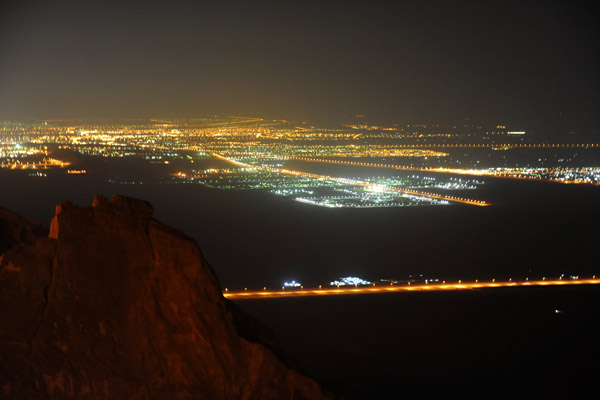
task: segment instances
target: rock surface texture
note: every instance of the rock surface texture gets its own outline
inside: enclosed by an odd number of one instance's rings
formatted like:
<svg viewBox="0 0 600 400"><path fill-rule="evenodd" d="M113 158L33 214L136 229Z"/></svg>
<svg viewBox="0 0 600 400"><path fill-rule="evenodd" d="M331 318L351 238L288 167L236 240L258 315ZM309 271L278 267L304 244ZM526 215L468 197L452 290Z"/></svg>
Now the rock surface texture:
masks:
<svg viewBox="0 0 600 400"><path fill-rule="evenodd" d="M30 243L36 240L38 237L47 236L48 230L40 225L38 222L26 219L11 211L0 207L0 255L5 251L19 243Z"/></svg>
<svg viewBox="0 0 600 400"><path fill-rule="evenodd" d="M277 355L275 347L256 322L223 297L216 275L204 259L195 241L151 218L153 211L149 202L114 195L111 201L97 195L91 207L80 208L66 202L58 206L48 234L39 226L5 210L0 211L0 298L0 398L33 399L309 399L331 398L316 382L287 367Z"/></svg>

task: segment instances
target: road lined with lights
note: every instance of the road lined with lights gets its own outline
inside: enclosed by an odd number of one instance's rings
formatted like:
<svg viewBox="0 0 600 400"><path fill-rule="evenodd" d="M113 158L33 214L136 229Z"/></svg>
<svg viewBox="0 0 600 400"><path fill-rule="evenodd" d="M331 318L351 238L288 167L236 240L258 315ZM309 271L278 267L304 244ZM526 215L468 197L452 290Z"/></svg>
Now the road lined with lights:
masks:
<svg viewBox="0 0 600 400"><path fill-rule="evenodd" d="M395 145L395 147L404 148L484 148L501 149L524 148L528 149L549 148L596 148L600 147L600 143L591 143L569 144L547 144L543 143L537 144L499 144L460 144L457 143L453 144L415 144Z"/></svg>
<svg viewBox="0 0 600 400"><path fill-rule="evenodd" d="M525 180L548 181L569 184L584 184L599 185L595 182L575 179L566 180L549 177L542 177L532 174L565 174L573 171L580 174L591 173L600 173L600 169L596 168L577 168L572 171L544 168L528 168L531 172L516 168L488 169L469 169L453 168L404 166L400 165L342 160L308 157L291 156L286 159L307 162L355 166L363 167L391 169L407 171L415 171L435 173L441 173L457 175L482 176L501 178Z"/></svg>
<svg viewBox="0 0 600 400"><path fill-rule="evenodd" d="M484 201L445 195L435 193L404 189L350 179L310 173L306 172L273 167L255 166L243 163L216 153L210 153L211 156L221 160L243 168L258 169L271 172L279 173L287 175L307 177L317 179L323 179L335 181L343 183L365 187L380 191L389 191L427 198L432 198L452 202L478 206L487 206L492 205Z"/></svg>
<svg viewBox="0 0 600 400"><path fill-rule="evenodd" d="M303 288L299 289L293 289L269 290L265 288L261 291L230 291L226 288L223 293L224 297L231 299L287 298L294 297L348 295L380 294L384 293L407 292L441 291L446 290L468 290L490 288L524 287L541 286L555 286L578 285L600 284L600 279L593 278L591 279L562 279L526 281L509 281L499 282L495 281L487 282L472 282L440 283L418 284L402 283L386 285L385 284L368 286L352 287L317 288L307 289Z"/></svg>

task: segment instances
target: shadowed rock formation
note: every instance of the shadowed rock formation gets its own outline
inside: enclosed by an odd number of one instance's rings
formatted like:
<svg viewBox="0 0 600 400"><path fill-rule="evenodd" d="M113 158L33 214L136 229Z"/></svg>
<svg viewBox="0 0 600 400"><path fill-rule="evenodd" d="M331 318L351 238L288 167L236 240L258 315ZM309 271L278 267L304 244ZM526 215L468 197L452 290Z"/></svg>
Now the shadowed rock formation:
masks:
<svg viewBox="0 0 600 400"><path fill-rule="evenodd" d="M11 211L0 207L0 255L4 252L19 243L30 243L34 241L39 237L47 236L48 230L40 225L38 222L26 219Z"/></svg>
<svg viewBox="0 0 600 400"><path fill-rule="evenodd" d="M196 243L182 233L152 219L152 206L144 201L118 196L110 201L97 195L91 207L80 208L66 202L58 206L47 237L42 228L7 211L0 209L0 249L11 247L0 255L0 398L157 399L310 399L329 398L316 383L286 366L276 354L276 346L257 322L223 298L216 275L204 259Z"/></svg>

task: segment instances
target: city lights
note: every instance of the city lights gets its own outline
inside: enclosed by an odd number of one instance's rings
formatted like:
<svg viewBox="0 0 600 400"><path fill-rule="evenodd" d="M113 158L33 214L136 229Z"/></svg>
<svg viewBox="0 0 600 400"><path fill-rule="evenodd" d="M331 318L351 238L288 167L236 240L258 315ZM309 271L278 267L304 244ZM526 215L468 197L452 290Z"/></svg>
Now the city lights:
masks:
<svg viewBox="0 0 600 400"><path fill-rule="evenodd" d="M524 141L529 135L519 131L507 131L505 125L499 125L472 138L472 143L462 142L463 133L449 131L435 124L410 124L405 127L362 124L346 124L339 128L322 129L308 124L247 117L215 117L188 121L136 120L102 124L63 120L45 121L41 123L5 123L0 128L0 167L9 170L45 170L77 175L90 173L89 168L73 167L71 161L62 157L65 152L76 152L86 157L117 158L133 158L162 167L155 175L137 178L116 176L108 178L111 183L135 185L147 182L198 184L212 188L232 190L261 190L305 204L330 208L371 208L461 204L476 206L489 206L489 201L477 198L478 189L485 184L480 178L513 179L577 184L600 185L600 167L578 164L582 153L593 155L587 159L593 160L599 148L597 143L533 143ZM535 152L537 158L531 158L524 166L498 155L498 150ZM390 176L385 170L398 170L398 175ZM225 162L220 166L210 165L212 161ZM41 179L48 175L36 174Z"/></svg>

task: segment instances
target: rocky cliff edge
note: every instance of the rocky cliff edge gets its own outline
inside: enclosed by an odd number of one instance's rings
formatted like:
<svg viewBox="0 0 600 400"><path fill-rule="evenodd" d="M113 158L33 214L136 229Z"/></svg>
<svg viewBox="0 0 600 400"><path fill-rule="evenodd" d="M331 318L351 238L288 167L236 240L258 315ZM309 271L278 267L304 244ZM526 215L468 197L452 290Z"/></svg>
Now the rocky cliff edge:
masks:
<svg viewBox="0 0 600 400"><path fill-rule="evenodd" d="M85 399L331 399L317 383L289 368L274 351L275 345L255 322L222 296L217 277L202 255L196 242L177 230L161 224L152 218L153 207L145 201L114 195L112 201L97 195L91 207L77 207L66 201L58 206L48 234L40 226L5 210L0 215L0 292L0 398Z"/></svg>

